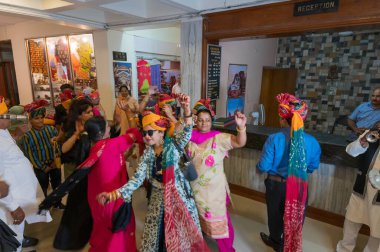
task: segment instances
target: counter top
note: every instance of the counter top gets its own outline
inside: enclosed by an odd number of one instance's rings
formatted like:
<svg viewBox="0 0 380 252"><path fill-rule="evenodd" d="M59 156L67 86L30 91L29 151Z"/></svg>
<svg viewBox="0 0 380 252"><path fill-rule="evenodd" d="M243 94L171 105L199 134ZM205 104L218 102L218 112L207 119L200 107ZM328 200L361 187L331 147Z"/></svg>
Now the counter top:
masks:
<svg viewBox="0 0 380 252"><path fill-rule="evenodd" d="M306 132L315 137L320 144L322 151L321 162L335 164L343 165L353 167L358 167L358 163L356 159L348 155L345 151L345 149L348 143L345 136L334 135L330 134L314 132ZM280 128L263 126L247 125L247 143L245 148L248 148L262 150L265 141L269 135L280 131ZM215 127L215 129L223 132L230 133L235 135L237 133L235 124L227 127Z"/></svg>

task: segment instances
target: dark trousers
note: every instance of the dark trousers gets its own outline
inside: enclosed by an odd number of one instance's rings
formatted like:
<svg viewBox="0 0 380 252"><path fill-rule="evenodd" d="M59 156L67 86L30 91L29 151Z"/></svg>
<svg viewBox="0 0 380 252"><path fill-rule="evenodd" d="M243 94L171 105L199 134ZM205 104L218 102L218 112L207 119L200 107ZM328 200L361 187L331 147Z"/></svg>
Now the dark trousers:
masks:
<svg viewBox="0 0 380 252"><path fill-rule="evenodd" d="M280 246L282 246L282 238L284 230L284 223L283 218L284 214L286 191L286 182L281 182L275 181L267 178L265 181L266 191L266 197L267 211L268 221L269 235L272 241L276 243Z"/></svg>
<svg viewBox="0 0 380 252"><path fill-rule="evenodd" d="M282 248L283 244L284 222L283 218L284 214L285 207L286 189L286 182L281 182L272 180L267 178L265 181L266 191L266 197L267 211L268 221L269 235L272 241L276 243ZM304 216L305 219L308 197L306 199L306 204Z"/></svg>
<svg viewBox="0 0 380 252"><path fill-rule="evenodd" d="M46 173L43 171L39 169L34 169L35 174L40 184L45 197L47 196L47 191L49 184L49 180L50 182L53 190L58 187L61 183L61 170L59 169L53 169Z"/></svg>

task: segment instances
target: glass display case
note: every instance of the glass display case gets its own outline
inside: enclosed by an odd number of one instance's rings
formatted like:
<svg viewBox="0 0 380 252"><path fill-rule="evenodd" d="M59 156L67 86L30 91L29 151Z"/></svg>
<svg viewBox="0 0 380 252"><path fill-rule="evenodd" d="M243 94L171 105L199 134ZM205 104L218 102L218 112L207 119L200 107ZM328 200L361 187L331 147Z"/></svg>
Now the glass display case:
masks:
<svg viewBox="0 0 380 252"><path fill-rule="evenodd" d="M75 35L69 36L70 49L71 55L71 61L73 73L73 78L76 90L82 90L88 87L95 89L97 89L96 69L94 52L94 48L92 34L82 34L80 35Z"/></svg>
<svg viewBox="0 0 380 252"><path fill-rule="evenodd" d="M29 61L31 76L32 88L33 92L34 100L40 99L44 99L51 103L52 101L51 87L49 77L46 52L45 39L41 38L37 39L31 39L27 41L27 44L29 52Z"/></svg>
<svg viewBox="0 0 380 252"><path fill-rule="evenodd" d="M75 89L78 93L88 86L97 90L96 71L93 40L92 34L82 34L80 35L62 36L42 38L30 39L26 40L27 50L28 50L33 96L34 100L41 99L47 100L50 104L55 106L60 103L59 95L61 84L67 84L74 85Z"/></svg>

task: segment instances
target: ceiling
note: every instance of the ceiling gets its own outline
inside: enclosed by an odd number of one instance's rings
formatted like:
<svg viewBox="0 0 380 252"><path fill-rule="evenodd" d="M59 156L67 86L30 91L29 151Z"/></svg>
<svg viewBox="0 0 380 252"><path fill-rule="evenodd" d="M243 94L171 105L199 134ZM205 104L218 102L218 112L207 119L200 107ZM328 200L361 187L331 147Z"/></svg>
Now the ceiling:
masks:
<svg viewBox="0 0 380 252"><path fill-rule="evenodd" d="M63 0L0 0L0 26L8 25L28 21L30 18L42 20L61 21L83 25L94 28L100 29L105 28L119 30L123 30L138 26L152 26L152 24L169 24L185 18L195 17L206 13L223 11L233 9L286 1L287 0Z"/></svg>

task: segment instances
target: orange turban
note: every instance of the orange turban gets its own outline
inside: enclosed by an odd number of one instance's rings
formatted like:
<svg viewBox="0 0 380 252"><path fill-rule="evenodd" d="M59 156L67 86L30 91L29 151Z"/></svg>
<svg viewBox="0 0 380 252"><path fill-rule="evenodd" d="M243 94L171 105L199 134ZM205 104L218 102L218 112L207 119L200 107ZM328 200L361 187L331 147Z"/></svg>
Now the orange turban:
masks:
<svg viewBox="0 0 380 252"><path fill-rule="evenodd" d="M0 115L6 114L8 111L8 109L5 103L5 98L1 96L0 97Z"/></svg>
<svg viewBox="0 0 380 252"><path fill-rule="evenodd" d="M167 118L148 111L143 117L142 122L143 127L150 126L156 130L165 131L167 130L168 137L173 135L175 126L173 122L172 122Z"/></svg>

